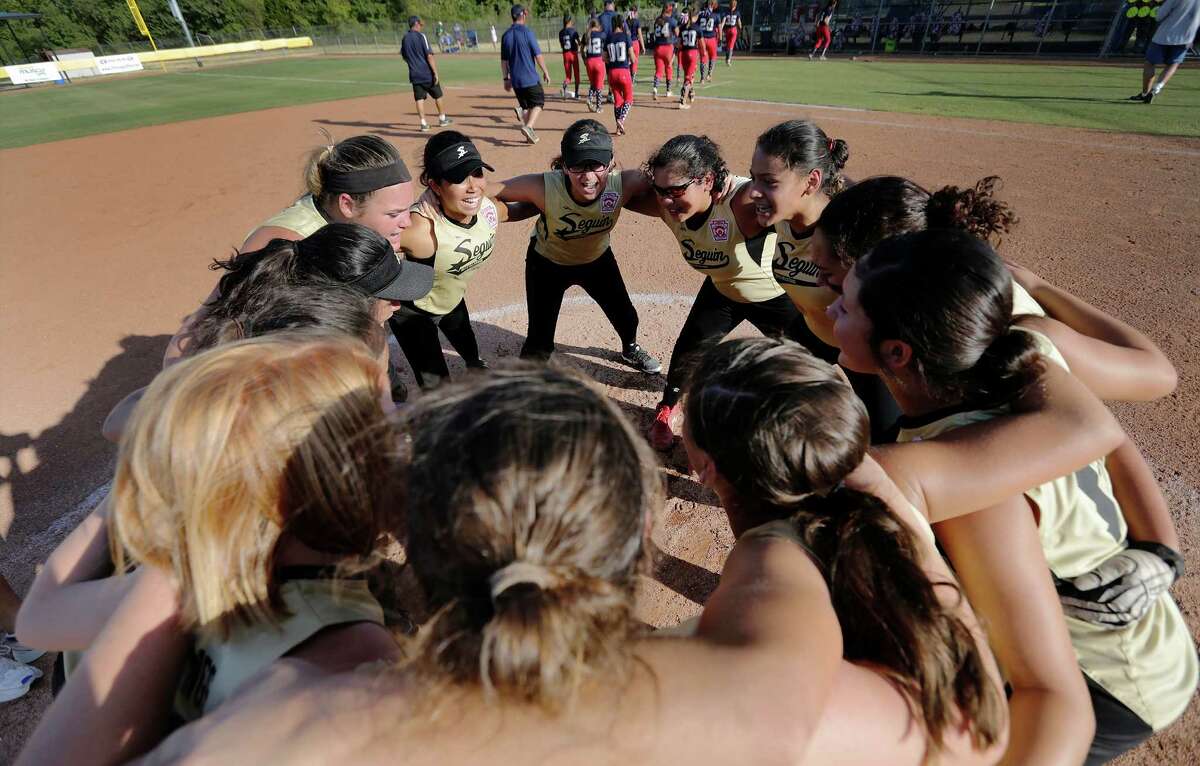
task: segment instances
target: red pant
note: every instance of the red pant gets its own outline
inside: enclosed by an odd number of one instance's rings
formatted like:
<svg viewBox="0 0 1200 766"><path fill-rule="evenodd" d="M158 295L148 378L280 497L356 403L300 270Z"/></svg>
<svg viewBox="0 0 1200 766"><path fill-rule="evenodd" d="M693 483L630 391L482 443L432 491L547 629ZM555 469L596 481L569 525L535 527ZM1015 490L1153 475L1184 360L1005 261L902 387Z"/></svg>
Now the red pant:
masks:
<svg viewBox="0 0 1200 766"><path fill-rule="evenodd" d="M680 64L684 74L684 79L686 84L692 84L696 70L699 63L700 51L697 49L681 49L680 56Z"/></svg>
<svg viewBox="0 0 1200 766"><path fill-rule="evenodd" d="M732 27L725 31L725 47L727 52L727 56L731 54L735 47L738 35L738 31L736 27Z"/></svg>
<svg viewBox="0 0 1200 766"><path fill-rule="evenodd" d="M831 29L829 25L819 25L816 30L816 42L814 48L814 52L822 48L827 49L831 43Z"/></svg>
<svg viewBox="0 0 1200 766"><path fill-rule="evenodd" d="M632 104L634 96L634 90L630 70L625 68L615 68L608 71L609 83L612 89L614 107L618 109L627 103Z"/></svg>
<svg viewBox="0 0 1200 766"><path fill-rule="evenodd" d="M659 45L654 49L655 69L655 77L664 79L670 77L671 73L671 68L674 50L671 45Z"/></svg>
<svg viewBox="0 0 1200 766"><path fill-rule="evenodd" d="M717 57L717 40L715 36L711 38L700 38L700 58L701 62L716 61Z"/></svg>
<svg viewBox="0 0 1200 766"><path fill-rule="evenodd" d="M577 53L573 51L564 51L562 54L564 69L565 70L564 81L574 81L577 85L580 81L580 77L578 57Z"/></svg>
<svg viewBox="0 0 1200 766"><path fill-rule="evenodd" d="M603 90L605 82L605 66L603 58L598 56L585 59L585 64L588 78L591 89L598 90Z"/></svg>
<svg viewBox="0 0 1200 766"><path fill-rule="evenodd" d="M632 42L631 49L631 53L630 66L632 74L636 75L638 64L638 60L642 52L641 41L636 39Z"/></svg>

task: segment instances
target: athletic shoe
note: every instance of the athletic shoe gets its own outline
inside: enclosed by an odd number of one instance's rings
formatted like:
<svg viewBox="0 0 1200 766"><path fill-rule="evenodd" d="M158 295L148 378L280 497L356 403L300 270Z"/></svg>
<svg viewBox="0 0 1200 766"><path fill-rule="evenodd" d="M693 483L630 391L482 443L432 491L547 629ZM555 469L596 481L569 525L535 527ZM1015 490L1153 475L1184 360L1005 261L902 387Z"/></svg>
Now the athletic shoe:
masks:
<svg viewBox="0 0 1200 766"><path fill-rule="evenodd" d="M825 53L822 53L821 57L820 55L820 60L824 61L827 60Z"/></svg>
<svg viewBox="0 0 1200 766"><path fill-rule="evenodd" d="M536 144L539 140L533 129L527 126L522 126L521 131L530 144Z"/></svg>
<svg viewBox="0 0 1200 766"><path fill-rule="evenodd" d="M655 419L649 431L648 438L651 445L655 450L666 451L672 449L677 438L671 425L671 419L674 408L664 404L660 404L656 412Z"/></svg>
<svg viewBox="0 0 1200 766"><path fill-rule="evenodd" d="M419 129L421 133L430 132L431 128L426 122L421 122Z"/></svg>
<svg viewBox="0 0 1200 766"><path fill-rule="evenodd" d="M568 89L565 83L560 89L560 95L563 100L568 99Z"/></svg>
<svg viewBox="0 0 1200 766"><path fill-rule="evenodd" d="M617 121L616 125L616 129L617 135L621 136L622 135L626 135L626 132L623 121Z"/></svg>
<svg viewBox="0 0 1200 766"><path fill-rule="evenodd" d="M524 125L524 117L522 111L519 107L513 107L513 111L515 115L518 122Z"/></svg>
<svg viewBox="0 0 1200 766"><path fill-rule="evenodd" d="M681 97L678 103L678 109L685 110L690 108L690 104L688 104L685 98Z"/></svg>
<svg viewBox="0 0 1200 766"><path fill-rule="evenodd" d="M5 657L0 657L0 702L12 701L25 695L34 681L43 675L39 669Z"/></svg>
<svg viewBox="0 0 1200 766"><path fill-rule="evenodd" d="M813 53L809 53L808 56L809 61L813 61L814 59L814 55Z"/></svg>
<svg viewBox="0 0 1200 766"><path fill-rule="evenodd" d="M647 352L636 342L626 347L621 355L622 361L637 370L650 374L660 373L662 369L661 363Z"/></svg>
<svg viewBox="0 0 1200 766"><path fill-rule="evenodd" d="M1145 96L1143 99L1143 103L1147 104L1151 104L1157 95L1157 92L1152 89L1152 90L1145 94Z"/></svg>
<svg viewBox="0 0 1200 766"><path fill-rule="evenodd" d="M659 98L659 92L657 87L653 87L652 92L652 99L656 102Z"/></svg>
<svg viewBox="0 0 1200 766"><path fill-rule="evenodd" d="M1133 101L1141 102L1145 102L1148 94L1149 96L1149 92L1145 92L1129 97L1128 100Z"/></svg>
<svg viewBox="0 0 1200 766"><path fill-rule="evenodd" d="M19 663L27 664L36 660L45 654L44 650L37 649L23 645L16 639L15 635L0 631L0 656L10 658Z"/></svg>
<svg viewBox="0 0 1200 766"><path fill-rule="evenodd" d="M453 124L453 120L447 116L443 115L439 118L439 123L438 123L440 127L445 127Z"/></svg>
<svg viewBox="0 0 1200 766"><path fill-rule="evenodd" d="M575 91L571 97L574 101L579 99L579 92Z"/></svg>
<svg viewBox="0 0 1200 766"><path fill-rule="evenodd" d="M672 98L672 94L670 88L668 88L665 93L665 96L668 100Z"/></svg>

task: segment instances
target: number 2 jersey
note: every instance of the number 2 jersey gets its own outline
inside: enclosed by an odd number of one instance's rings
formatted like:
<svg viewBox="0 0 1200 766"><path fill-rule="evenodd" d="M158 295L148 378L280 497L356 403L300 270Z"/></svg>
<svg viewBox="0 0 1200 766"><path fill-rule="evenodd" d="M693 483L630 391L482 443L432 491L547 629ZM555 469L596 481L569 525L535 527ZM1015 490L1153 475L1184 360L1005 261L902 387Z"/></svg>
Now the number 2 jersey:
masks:
<svg viewBox="0 0 1200 766"><path fill-rule="evenodd" d="M1084 673L1158 731L1177 718L1187 706L1200 678L1196 650L1184 619L1169 593L1162 593L1141 620L1115 631L1070 617L1065 618L1079 664ZM1127 547L1127 526L1112 489L1103 458L1073 473L1026 491L1025 496L1038 511L1038 532L1047 564L1055 577L1066 580L1082 575ZM1006 414L1008 407L934 414L935 420L902 418L898 441L903 443L933 438L957 428ZM1067 367L1066 362L1046 336L1029 330L1047 362Z"/></svg>

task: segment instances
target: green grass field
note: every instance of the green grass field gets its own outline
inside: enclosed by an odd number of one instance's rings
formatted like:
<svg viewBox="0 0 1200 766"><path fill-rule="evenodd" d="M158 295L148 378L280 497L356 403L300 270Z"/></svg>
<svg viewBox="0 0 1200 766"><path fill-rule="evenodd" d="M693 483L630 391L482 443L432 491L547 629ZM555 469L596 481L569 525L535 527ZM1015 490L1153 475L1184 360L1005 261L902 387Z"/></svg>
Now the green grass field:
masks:
<svg viewBox="0 0 1200 766"><path fill-rule="evenodd" d="M920 61L832 61L814 64L802 58L746 59L729 69L719 64L714 82L698 95L863 108L875 110L1058 125L1158 135L1200 136L1200 77L1192 66L1182 69L1152 106L1125 101L1140 85L1140 68L1132 62L1128 67ZM274 107L408 91L406 69L398 56L338 58L315 56L210 68L182 73L151 73L133 78L44 87L0 94L0 148L9 148L131 128ZM443 83L450 85L500 84L495 56L440 56ZM558 56L550 56L548 64L555 78L562 72ZM648 89L645 83L638 85L639 95Z"/></svg>

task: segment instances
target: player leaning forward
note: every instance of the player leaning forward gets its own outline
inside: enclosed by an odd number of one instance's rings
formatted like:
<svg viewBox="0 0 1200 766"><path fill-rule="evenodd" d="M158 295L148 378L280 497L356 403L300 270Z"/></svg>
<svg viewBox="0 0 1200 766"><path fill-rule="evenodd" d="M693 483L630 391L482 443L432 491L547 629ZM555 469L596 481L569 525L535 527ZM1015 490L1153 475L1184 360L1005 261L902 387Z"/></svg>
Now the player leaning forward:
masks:
<svg viewBox="0 0 1200 766"><path fill-rule="evenodd" d="M520 354L525 358L547 358L553 353L555 332L564 294L573 284L582 287L602 309L622 340L622 361L646 373L659 373L661 364L637 344L638 314L632 303L610 244L610 234L622 211L632 198L644 196L649 184L639 170L615 171L612 139L606 128L596 120L583 118L566 129L560 145L561 155L553 161L551 172L514 177L501 183L494 196L507 203L526 202L541 211L528 247L525 276L529 323L527 337Z"/></svg>

